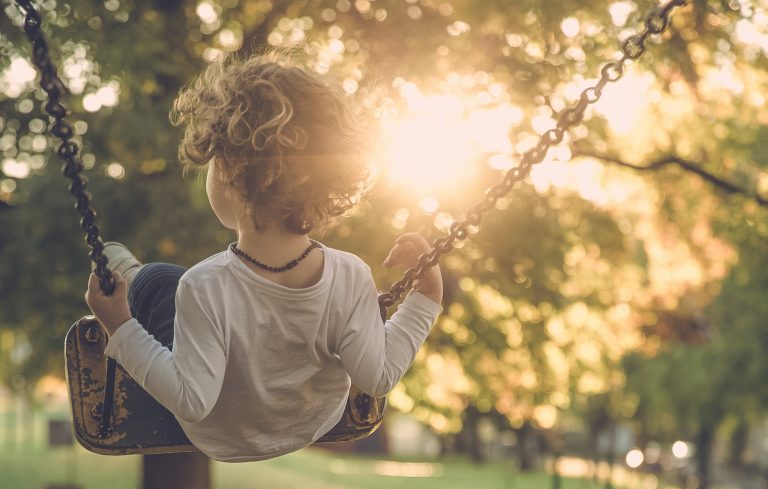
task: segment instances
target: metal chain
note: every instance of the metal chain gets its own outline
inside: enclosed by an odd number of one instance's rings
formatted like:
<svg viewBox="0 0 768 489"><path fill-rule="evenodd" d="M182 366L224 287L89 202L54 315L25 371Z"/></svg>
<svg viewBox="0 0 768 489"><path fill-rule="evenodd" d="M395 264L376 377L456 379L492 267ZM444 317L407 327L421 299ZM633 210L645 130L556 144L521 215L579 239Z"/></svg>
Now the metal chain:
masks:
<svg viewBox="0 0 768 489"><path fill-rule="evenodd" d="M567 130L581 123L588 106L598 101L606 84L620 79L624 75L625 63L629 60L636 60L644 53L646 40L652 35L658 35L664 32L668 26L669 14L675 8L686 4L691 0L671 0L666 4L651 11L645 19L645 28L641 33L627 38L622 45L622 57L616 61L607 63L600 69L600 77L596 84L584 90L577 101L558 115L556 127L542 134L536 146L524 153L518 166L507 171L501 182L487 190L485 198L470 209L462 220L456 221L451 225L449 234L433 241L431 251L420 256L415 266L406 270L403 278L391 286L389 291L379 295L379 303L384 307L389 307L398 302L403 294L413 286L414 281L423 276L429 268L437 264L440 256L449 252L454 248L456 242L466 239L470 234L470 228L479 225L485 212L494 207L499 199L507 194L530 174L532 167L543 160L550 147L561 142Z"/></svg>
<svg viewBox="0 0 768 489"><path fill-rule="evenodd" d="M70 179L69 191L76 199L75 208L81 217L80 224L86 235L86 241L91 250L90 259L95 265L94 273L98 276L101 288L108 295L112 293L115 286L112 273L107 266L108 260L103 254L104 245L99 235L100 231L96 223L96 212L91 206L91 195L86 190L88 179L80 175L84 167L77 157L80 148L72 139L74 135L72 127L65 119L68 110L59 100L67 90L57 74L57 69L50 59L48 46L43 36L41 28L41 17L29 0L15 0L25 16L23 28L32 45L32 61L41 73L40 86L48 95L48 101L44 107L46 112L55 119L49 131L62 141L56 152L65 162L62 169L64 176Z"/></svg>

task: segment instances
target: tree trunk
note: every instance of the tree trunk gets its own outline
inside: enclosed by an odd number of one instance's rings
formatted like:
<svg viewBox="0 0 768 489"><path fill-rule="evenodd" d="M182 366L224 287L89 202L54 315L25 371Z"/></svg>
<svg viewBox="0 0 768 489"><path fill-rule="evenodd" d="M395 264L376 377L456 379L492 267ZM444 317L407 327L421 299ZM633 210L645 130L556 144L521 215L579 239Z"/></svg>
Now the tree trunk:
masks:
<svg viewBox="0 0 768 489"><path fill-rule="evenodd" d="M699 483L699 489L707 489L710 484L710 477L711 469L710 464L714 438L714 429L709 426L702 426L697 434L696 445L696 458Z"/></svg>
<svg viewBox="0 0 768 489"><path fill-rule="evenodd" d="M592 485L598 485L598 470L599 464L598 441L598 431L594 428L590 428L589 433L589 451L591 470L591 480Z"/></svg>
<svg viewBox="0 0 768 489"><path fill-rule="evenodd" d="M478 424L481 416L478 410L473 406L468 406L465 412L465 419L464 423L465 429L465 437L466 447L474 463L481 463L485 462L485 456L482 450L482 444L479 437Z"/></svg>
<svg viewBox="0 0 768 489"><path fill-rule="evenodd" d="M31 403L27 394L26 391L19 397L19 413L18 424L20 431L20 439L21 441L20 446L24 449L28 450L31 449L34 442L32 427L32 418Z"/></svg>
<svg viewBox="0 0 768 489"><path fill-rule="evenodd" d="M612 426L610 431L610 435L608 452L606 456L606 461L608 465L608 470L607 479L604 488L607 489L613 489L613 485L614 465L616 457L616 427Z"/></svg>
<svg viewBox="0 0 768 489"><path fill-rule="evenodd" d="M562 489L562 479L560 475L558 466L561 455L561 452L558 450L554 450L552 456L552 461L553 465L552 470L551 489Z"/></svg>
<svg viewBox="0 0 768 489"><path fill-rule="evenodd" d="M524 472L531 471L533 468L534 462L530 452L530 439L533 434L533 430L530 424L526 421L516 432L518 439L518 448L519 464L520 470Z"/></svg>
<svg viewBox="0 0 768 489"><path fill-rule="evenodd" d="M730 449L729 454L728 461L731 468L742 468L744 464L744 455L747 448L749 436L749 425L745 420L740 420L731 437Z"/></svg>
<svg viewBox="0 0 768 489"><path fill-rule="evenodd" d="M143 460L143 476L142 489L211 489L210 462L206 456L199 452L190 452L188 453L181 453L157 455L144 455Z"/></svg>
<svg viewBox="0 0 768 489"><path fill-rule="evenodd" d="M16 448L16 444L17 436L16 429L18 406L14 401L14 405L10 408L5 417L6 421L6 434L6 448L10 451L14 451ZM15 401L14 397L10 398Z"/></svg>

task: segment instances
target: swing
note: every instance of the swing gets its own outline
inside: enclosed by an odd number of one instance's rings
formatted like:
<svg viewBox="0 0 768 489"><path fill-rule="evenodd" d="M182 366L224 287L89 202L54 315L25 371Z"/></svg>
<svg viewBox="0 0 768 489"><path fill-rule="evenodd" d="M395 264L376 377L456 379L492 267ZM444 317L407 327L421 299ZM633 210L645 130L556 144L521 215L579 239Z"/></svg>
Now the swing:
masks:
<svg viewBox="0 0 768 489"><path fill-rule="evenodd" d="M67 334L65 342L66 373L76 439L88 450L107 455L172 453L196 450L184 434L173 415L150 396L112 359L104 356L107 336L94 316L86 316L75 322ZM382 320L386 319L386 309L397 303L401 297L440 257L454 249L455 243L470 236L470 229L480 225L483 214L495 206L496 202L527 177L534 165L542 161L550 147L561 142L566 131L580 123L588 106L598 101L606 84L622 78L626 61L638 59L644 52L646 40L652 35L659 35L666 30L672 9L686 4L691 0L669 0L666 4L651 11L646 18L643 31L626 39L622 45L622 58L602 66L599 80L581 93L577 102L559 113L556 127L542 134L537 145L523 154L518 166L507 171L500 182L486 191L485 198L469 210L464 218L453 223L448 234L435 240L431 251L420 256L416 265L405 272L403 278L379 296ZM84 167L77 157L79 147L72 140L73 130L65 119L67 109L58 101L65 90L49 57L47 44L41 32L41 18L29 0L15 0L25 17L23 28L32 44L33 62L41 73L40 87L49 95L45 110L55 120L50 131L62 141L57 152L64 161L63 174L72 181L68 189L76 199L76 208L81 217L81 224L102 290L111 295L114 285L95 220L95 213L90 204L90 194L85 191L87 180L79 175ZM351 386L343 417L330 431L319 439L317 443L357 440L368 436L378 428L383 420L386 398L370 396Z"/></svg>

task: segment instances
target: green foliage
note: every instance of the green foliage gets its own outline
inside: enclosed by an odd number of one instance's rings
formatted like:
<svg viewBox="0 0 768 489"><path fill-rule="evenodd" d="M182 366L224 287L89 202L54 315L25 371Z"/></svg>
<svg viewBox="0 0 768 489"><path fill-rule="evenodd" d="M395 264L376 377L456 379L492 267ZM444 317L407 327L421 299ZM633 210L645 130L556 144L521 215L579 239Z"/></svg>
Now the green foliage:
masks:
<svg viewBox="0 0 768 489"><path fill-rule="evenodd" d="M735 25L765 14L761 8L701 0L673 15L671 31L648 45L648 53L631 68L634 81L650 76L648 86L606 87L607 105L590 111L584 126L570 133L570 144L640 164L668 154L688 159L746 190L733 196L678 168L639 174L606 166L594 179L605 195L610 181L629 182L624 200L603 201L575 187L527 185L517 189L486 217L477 236L441 262L446 281L445 313L392 402L443 431L458 431L462 409L471 404L484 412L495 409L516 427L531 421L552 428L563 413L578 413L592 429L632 415L649 431L662 438L696 430L695 423L717 423L728 415L755 416L767 407L764 318L766 285L764 241L768 231L765 209L752 196L766 191L765 105L755 88L765 83L766 57L755 41L741 38ZM615 54L628 31L635 31L654 2L498 1L428 1L245 0L153 2L73 0L67 4L43 2L44 22L54 58L73 93L66 100L79 135L105 239L124 241L143 259L192 264L221 249L234 238L218 226L195 175L183 179L175 159L178 130L169 125L167 115L176 92L211 58L225 51L252 52L267 43L289 45L291 39L306 41L307 64L353 84L364 103L385 113L408 114L408 102L397 87L411 81L425 93L453 93L465 103L465 117L475 110L509 103L527 116L509 131L513 160L540 131L533 120L554 116ZM0 315L0 381L26 390L44 373L60 373L61 340L69 324L86 312L82 299L88 271L86 252L48 137L40 135L45 124L38 107L43 94L28 83L0 93ZM353 214L321 238L328 244L355 252L370 263L382 288L399 277L379 266L395 237L406 228L437 237L435 216L420 209L419 200L429 191L441 202L440 213L459 218L501 174L485 163L494 152L482 148L471 163L471 176L447 189L412 190L403 182L386 182L386 168L379 186ZM678 331L660 335L655 318L703 313L718 332L702 344L680 344ZM0 71L30 52L21 33L19 13L9 3L0 17ZM88 96L115 85L119 101L95 110ZM697 279L668 278L677 260L692 262ZM742 89L725 90L711 79L725 69ZM643 116L625 133L616 128L631 110ZM19 177L4 161L24 161L30 173ZM565 33L565 22L579 21L577 32ZM481 102L501 86L497 101Z"/></svg>

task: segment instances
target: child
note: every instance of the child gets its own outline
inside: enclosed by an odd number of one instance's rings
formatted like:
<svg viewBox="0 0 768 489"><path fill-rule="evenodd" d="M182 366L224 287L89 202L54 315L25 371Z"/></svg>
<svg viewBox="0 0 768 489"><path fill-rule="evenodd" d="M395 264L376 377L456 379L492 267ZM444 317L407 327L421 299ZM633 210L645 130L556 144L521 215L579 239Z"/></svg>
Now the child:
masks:
<svg viewBox="0 0 768 489"><path fill-rule="evenodd" d="M351 207L359 197L368 174L362 154L364 135L351 116L344 96L316 75L270 55L239 60L231 58L211 65L174 101L174 122L187 125L179 151L182 162L208 166L206 189L213 211L224 226L237 232L238 242L187 270L173 264L140 264L124 246L111 242L104 247L117 284L114 294L105 297L92 273L86 294L86 302L110 336L105 354L114 358L154 397L175 415L189 439L210 458L225 461L249 461L276 457L311 444L336 424L344 412L350 381L369 395L382 396L392 389L408 369L441 309L442 283L437 265L418 281L390 320L382 326L374 283L369 267L355 255L330 248L310 239L307 235ZM409 267L430 247L421 235L411 233L400 236L383 264Z"/></svg>

